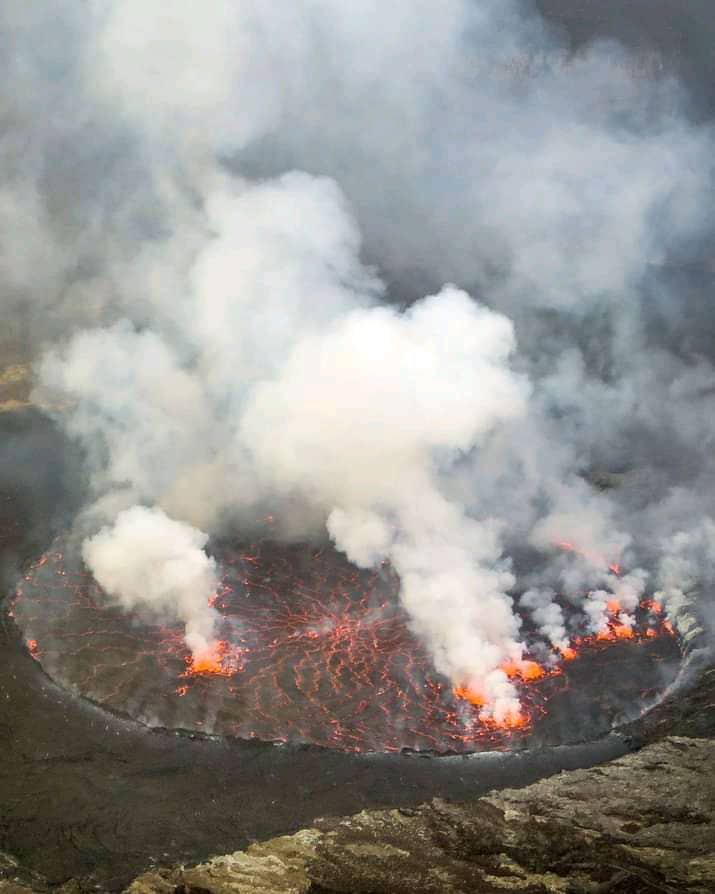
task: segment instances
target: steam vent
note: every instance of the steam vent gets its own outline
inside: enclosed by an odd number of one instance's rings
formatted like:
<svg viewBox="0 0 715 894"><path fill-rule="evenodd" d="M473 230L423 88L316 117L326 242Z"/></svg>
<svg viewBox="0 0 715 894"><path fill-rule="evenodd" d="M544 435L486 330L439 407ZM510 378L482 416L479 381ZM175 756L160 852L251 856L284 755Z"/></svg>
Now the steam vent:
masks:
<svg viewBox="0 0 715 894"><path fill-rule="evenodd" d="M713 162L715 158L715 16L701 0L447 0L418 3L116 0L8 0L0 6L0 519L0 894L665 894L713 894L715 878L715 369Z"/></svg>

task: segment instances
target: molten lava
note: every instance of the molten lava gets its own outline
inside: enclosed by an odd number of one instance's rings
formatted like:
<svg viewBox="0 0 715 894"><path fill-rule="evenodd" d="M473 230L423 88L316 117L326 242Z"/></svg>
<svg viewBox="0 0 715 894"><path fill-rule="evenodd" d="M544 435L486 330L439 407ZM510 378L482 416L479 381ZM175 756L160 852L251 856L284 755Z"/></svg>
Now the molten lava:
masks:
<svg viewBox="0 0 715 894"><path fill-rule="evenodd" d="M489 719L485 722L492 723L498 728L508 731L524 730L528 728L531 722L530 717L526 712L520 711L512 711L497 719Z"/></svg>
<svg viewBox="0 0 715 894"><path fill-rule="evenodd" d="M546 670L537 663L529 660L522 660L518 662L511 662L503 664L501 668L506 674L509 679L513 679L517 678L526 681L538 680L546 674Z"/></svg>
<svg viewBox="0 0 715 894"><path fill-rule="evenodd" d="M485 697L476 690L465 686L453 687L453 693L456 697L465 701L476 707L483 707L486 703Z"/></svg>
<svg viewBox="0 0 715 894"><path fill-rule="evenodd" d="M489 710L484 710L487 705L487 700L481 692L473 687L467 686L453 687L453 693L456 698L466 702L475 708L479 708L478 717L481 723L486 727L505 732L527 729L530 725L530 717L529 713L516 708L511 708L496 714ZM519 676L518 671L514 676Z"/></svg>
<svg viewBox="0 0 715 894"><path fill-rule="evenodd" d="M195 677L205 675L210 675L230 677L242 670L241 657L241 649L233 648L227 641L223 640L209 644L204 650L196 652L186 657L186 669L181 677Z"/></svg>
<svg viewBox="0 0 715 894"><path fill-rule="evenodd" d="M398 751L402 748L459 752L510 747L552 725L558 742L568 726L578 737L589 711L568 679L588 679L588 667L598 664L596 679L618 665L612 660L598 665L603 649L616 651L623 662L632 654L633 668L591 692L589 706L595 705L595 730L606 731L621 704L637 704L642 692L654 698L643 676L649 665L645 649L660 654L670 628L659 607L645 600L627 622L614 604L604 638L588 634L566 599L561 603L574 636L551 654L525 618L525 638L534 656L503 664L501 669L514 685L522 708L495 710L475 683L454 687L435 671L427 652L411 632L398 598L399 581L388 565L372 572L358 570L332 548L286 547L263 541L242 549L220 546L219 559L225 575L211 602L219 616L216 641L204 651L187 655L182 624L163 626L115 608L75 558L68 560L58 550L43 557L21 580L12 608L31 653L54 679L100 703L135 716L146 723L267 740L307 742L348 751ZM569 724L559 717L559 706L571 703L579 707Z"/></svg>

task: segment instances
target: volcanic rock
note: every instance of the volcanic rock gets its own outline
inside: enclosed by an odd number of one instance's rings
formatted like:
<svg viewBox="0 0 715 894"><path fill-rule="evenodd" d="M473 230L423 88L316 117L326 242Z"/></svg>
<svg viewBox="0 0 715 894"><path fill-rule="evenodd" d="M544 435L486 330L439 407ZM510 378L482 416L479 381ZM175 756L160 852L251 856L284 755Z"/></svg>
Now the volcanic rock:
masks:
<svg viewBox="0 0 715 894"><path fill-rule="evenodd" d="M519 790L506 790L463 805L437 799L415 810L367 810L346 819L318 819L312 828L265 842L191 868L140 876L127 890L127 894L255 894L352 894L359 891L374 894L437 894L514 891L532 894L584 894L687 891L702 894L715 890L715 740L671 736L606 765L564 773Z"/></svg>
<svg viewBox="0 0 715 894"><path fill-rule="evenodd" d="M0 851L0 894L22 894L26 892L41 891L45 889L45 880L40 874L21 866L18 860L9 854Z"/></svg>

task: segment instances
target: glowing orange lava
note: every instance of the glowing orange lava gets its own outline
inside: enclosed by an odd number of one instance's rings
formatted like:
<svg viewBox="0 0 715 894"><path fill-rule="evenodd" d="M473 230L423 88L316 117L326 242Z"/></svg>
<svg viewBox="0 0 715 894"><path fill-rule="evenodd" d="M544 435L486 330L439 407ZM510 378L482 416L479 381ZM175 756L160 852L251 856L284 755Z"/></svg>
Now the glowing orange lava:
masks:
<svg viewBox="0 0 715 894"><path fill-rule="evenodd" d="M217 641L209 646L206 650L189 656L186 660L186 671L180 676L185 677L193 677L207 675L211 675L228 677L232 676L241 669L239 658L241 654L236 650L231 648L229 643L225 641Z"/></svg>
<svg viewBox="0 0 715 894"><path fill-rule="evenodd" d="M597 641L610 641L618 639L630 639L635 638L635 632L632 627L624 623L616 621L610 621L608 626L596 634Z"/></svg>
<svg viewBox="0 0 715 894"><path fill-rule="evenodd" d="M621 606L617 599L610 599L606 607L610 617L605 627L596 634L580 637L574 637L570 645L558 648L558 653L563 661L572 661L580 657L583 651L599 643L612 643L622 640L651 639L659 635L659 629L654 626L636 630L630 622L621 620ZM510 680L516 680L525 685L547 676L559 675L561 671L558 667L546 668L534 661L525 659L505 662L499 667ZM522 729L530 724L530 718L528 713L517 711L507 714L497 720L486 710L478 714L481 721L491 727L508 730ZM453 690L454 696L465 701L478 708L486 708L487 700L481 691L469 686L456 686ZM641 610L660 616L662 608L658 603L650 600L643 600L640 605ZM670 634L674 632L670 622L658 618L662 625L662 630Z"/></svg>
<svg viewBox="0 0 715 894"><path fill-rule="evenodd" d="M515 730L527 728L530 724L530 718L529 714L520 710L513 710L497 717L486 711L480 712L479 717L480 721L491 728L505 730ZM547 671L536 662L529 660L502 663L501 670L511 679L520 679L524 684L546 677ZM484 708L487 704L487 700L482 692L466 685L454 687L453 693L457 698L461 699L478 708Z"/></svg>
<svg viewBox="0 0 715 894"><path fill-rule="evenodd" d="M483 695L477 691L466 686L456 687L452 691L456 697L466 701L476 707L482 707L485 705L486 701Z"/></svg>
<svg viewBox="0 0 715 894"><path fill-rule="evenodd" d="M494 720L488 721L498 728L511 730L522 729L529 725L529 718L525 713L517 712L513 712L498 720Z"/></svg>
<svg viewBox="0 0 715 894"><path fill-rule="evenodd" d="M524 729L529 725L530 719L527 713L515 710L496 718L487 712L480 712L479 717L480 721L492 729L511 730ZM467 686L453 688L453 694L458 698L466 701L473 706L479 708L485 707L486 700L482 693Z"/></svg>
<svg viewBox="0 0 715 894"><path fill-rule="evenodd" d="M509 662L502 665L501 668L507 675L510 679L519 678L526 681L536 680L542 678L546 672L540 665L533 661L527 660L523 660L518 662Z"/></svg>

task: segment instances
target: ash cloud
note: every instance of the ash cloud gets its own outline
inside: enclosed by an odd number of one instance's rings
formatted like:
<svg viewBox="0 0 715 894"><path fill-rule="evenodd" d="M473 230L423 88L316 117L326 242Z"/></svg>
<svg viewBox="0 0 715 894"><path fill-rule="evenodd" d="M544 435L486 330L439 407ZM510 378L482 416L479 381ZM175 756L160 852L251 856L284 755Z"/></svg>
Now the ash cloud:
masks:
<svg viewBox="0 0 715 894"><path fill-rule="evenodd" d="M692 519L714 514L710 448L715 384L712 351L680 317L688 297L668 272L709 244L712 135L708 122L694 121L686 92L662 65L641 76L629 50L615 42L594 42L573 53L527 2L487 0L383 4L322 0L283 8L251 2L178 3L52 0L42 11L12 0L0 12L0 24L14 36L0 58L8 86L0 142L6 175L0 189L0 273L8 319L37 352L37 389L84 452L92 499L77 521L90 553L98 530L118 549L128 519L183 533L187 557L205 545L182 524L212 533L244 531L266 510L279 519L278 535L296 539L329 535L356 564L390 561L401 575L403 603L438 667L457 685L481 691L493 717L518 713L514 690L499 666L520 660L526 648L512 601L518 592L545 640L558 650L566 634L555 593L578 603L596 631L609 598L621 600L625 618L647 585L645 572L619 579L608 565L657 572ZM569 65L535 65L514 77L508 60L565 57ZM591 483L599 470L623 472L619 487L604 493ZM107 582L119 596L139 593L133 583ZM155 603L189 623L169 605L168 588Z"/></svg>

